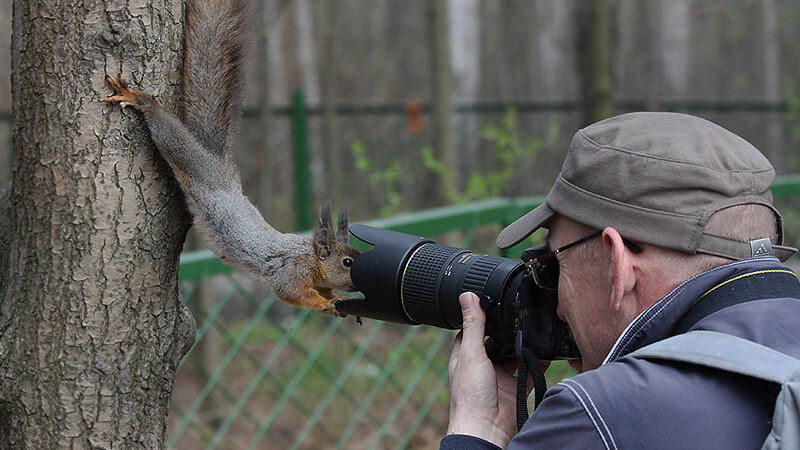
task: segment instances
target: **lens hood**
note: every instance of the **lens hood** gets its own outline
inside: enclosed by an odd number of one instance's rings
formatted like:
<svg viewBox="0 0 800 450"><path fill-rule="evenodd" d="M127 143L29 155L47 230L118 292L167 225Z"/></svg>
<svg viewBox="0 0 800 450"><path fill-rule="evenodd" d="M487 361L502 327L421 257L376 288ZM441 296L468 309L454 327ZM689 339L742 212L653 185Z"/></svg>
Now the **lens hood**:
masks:
<svg viewBox="0 0 800 450"><path fill-rule="evenodd" d="M364 298L343 299L335 302L336 309L339 313L405 324L417 324L407 316L402 306L399 287L402 281L403 270L408 260L421 245L435 242L425 238L373 227L357 223L349 228L350 233L361 241L374 246L371 250L361 253L355 260L351 269L351 278L356 289L364 294Z"/></svg>

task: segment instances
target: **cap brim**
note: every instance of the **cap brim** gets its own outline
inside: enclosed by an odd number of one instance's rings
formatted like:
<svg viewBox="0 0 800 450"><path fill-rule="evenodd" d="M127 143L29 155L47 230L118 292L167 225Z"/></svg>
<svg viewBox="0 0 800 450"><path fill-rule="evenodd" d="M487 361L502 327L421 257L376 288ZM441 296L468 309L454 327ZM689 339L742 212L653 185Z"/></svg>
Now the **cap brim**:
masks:
<svg viewBox="0 0 800 450"><path fill-rule="evenodd" d="M518 219L501 231L497 238L496 242L497 248L506 249L518 244L528 237L535 231L546 224L552 218L555 213L545 202L539 206Z"/></svg>

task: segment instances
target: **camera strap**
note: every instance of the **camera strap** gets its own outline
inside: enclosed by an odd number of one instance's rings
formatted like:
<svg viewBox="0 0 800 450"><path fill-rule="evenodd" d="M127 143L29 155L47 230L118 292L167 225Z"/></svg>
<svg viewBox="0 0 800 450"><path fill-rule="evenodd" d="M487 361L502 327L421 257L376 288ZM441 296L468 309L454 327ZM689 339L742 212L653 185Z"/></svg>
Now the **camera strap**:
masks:
<svg viewBox="0 0 800 450"><path fill-rule="evenodd" d="M528 320L528 309L526 300L519 299L514 302L515 310L515 353L519 360L518 366L516 402L517 424L518 431L522 429L529 416L527 403L528 395L527 387L529 372L533 381L534 393L534 411L538 406L544 397L547 387L544 371L533 352L522 344L527 341Z"/></svg>
<svg viewBox="0 0 800 450"><path fill-rule="evenodd" d="M677 321L670 334L672 336L684 333L696 323L705 317L727 307L746 302L771 298L800 298L800 286L797 275L787 268L780 268L755 270L739 274L722 281L707 291L697 299Z"/></svg>

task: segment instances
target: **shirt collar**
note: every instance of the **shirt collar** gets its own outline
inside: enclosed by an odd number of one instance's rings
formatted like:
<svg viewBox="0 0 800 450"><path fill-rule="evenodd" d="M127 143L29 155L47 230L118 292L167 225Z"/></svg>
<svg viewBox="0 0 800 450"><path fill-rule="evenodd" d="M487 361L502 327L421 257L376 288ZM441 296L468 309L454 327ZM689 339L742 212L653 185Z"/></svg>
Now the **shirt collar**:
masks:
<svg viewBox="0 0 800 450"><path fill-rule="evenodd" d="M725 279L759 268L774 266L782 266L777 258L771 257L764 257L738 261L727 264L696 275L686 280L640 314L629 324L620 336L603 362L603 364L613 361L637 349L668 337L673 326L691 305L703 294Z"/></svg>

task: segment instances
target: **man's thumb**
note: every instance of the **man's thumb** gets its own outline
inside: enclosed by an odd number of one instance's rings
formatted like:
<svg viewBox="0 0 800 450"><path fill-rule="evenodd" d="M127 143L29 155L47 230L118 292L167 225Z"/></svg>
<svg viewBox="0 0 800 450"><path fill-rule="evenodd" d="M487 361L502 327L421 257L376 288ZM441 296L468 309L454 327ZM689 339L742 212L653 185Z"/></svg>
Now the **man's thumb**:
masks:
<svg viewBox="0 0 800 450"><path fill-rule="evenodd" d="M480 306L478 296L470 292L465 292L459 296L459 301L461 308L463 321L462 322L463 331L462 340L462 346L467 346L474 349L476 345L483 349L485 322L485 313Z"/></svg>

